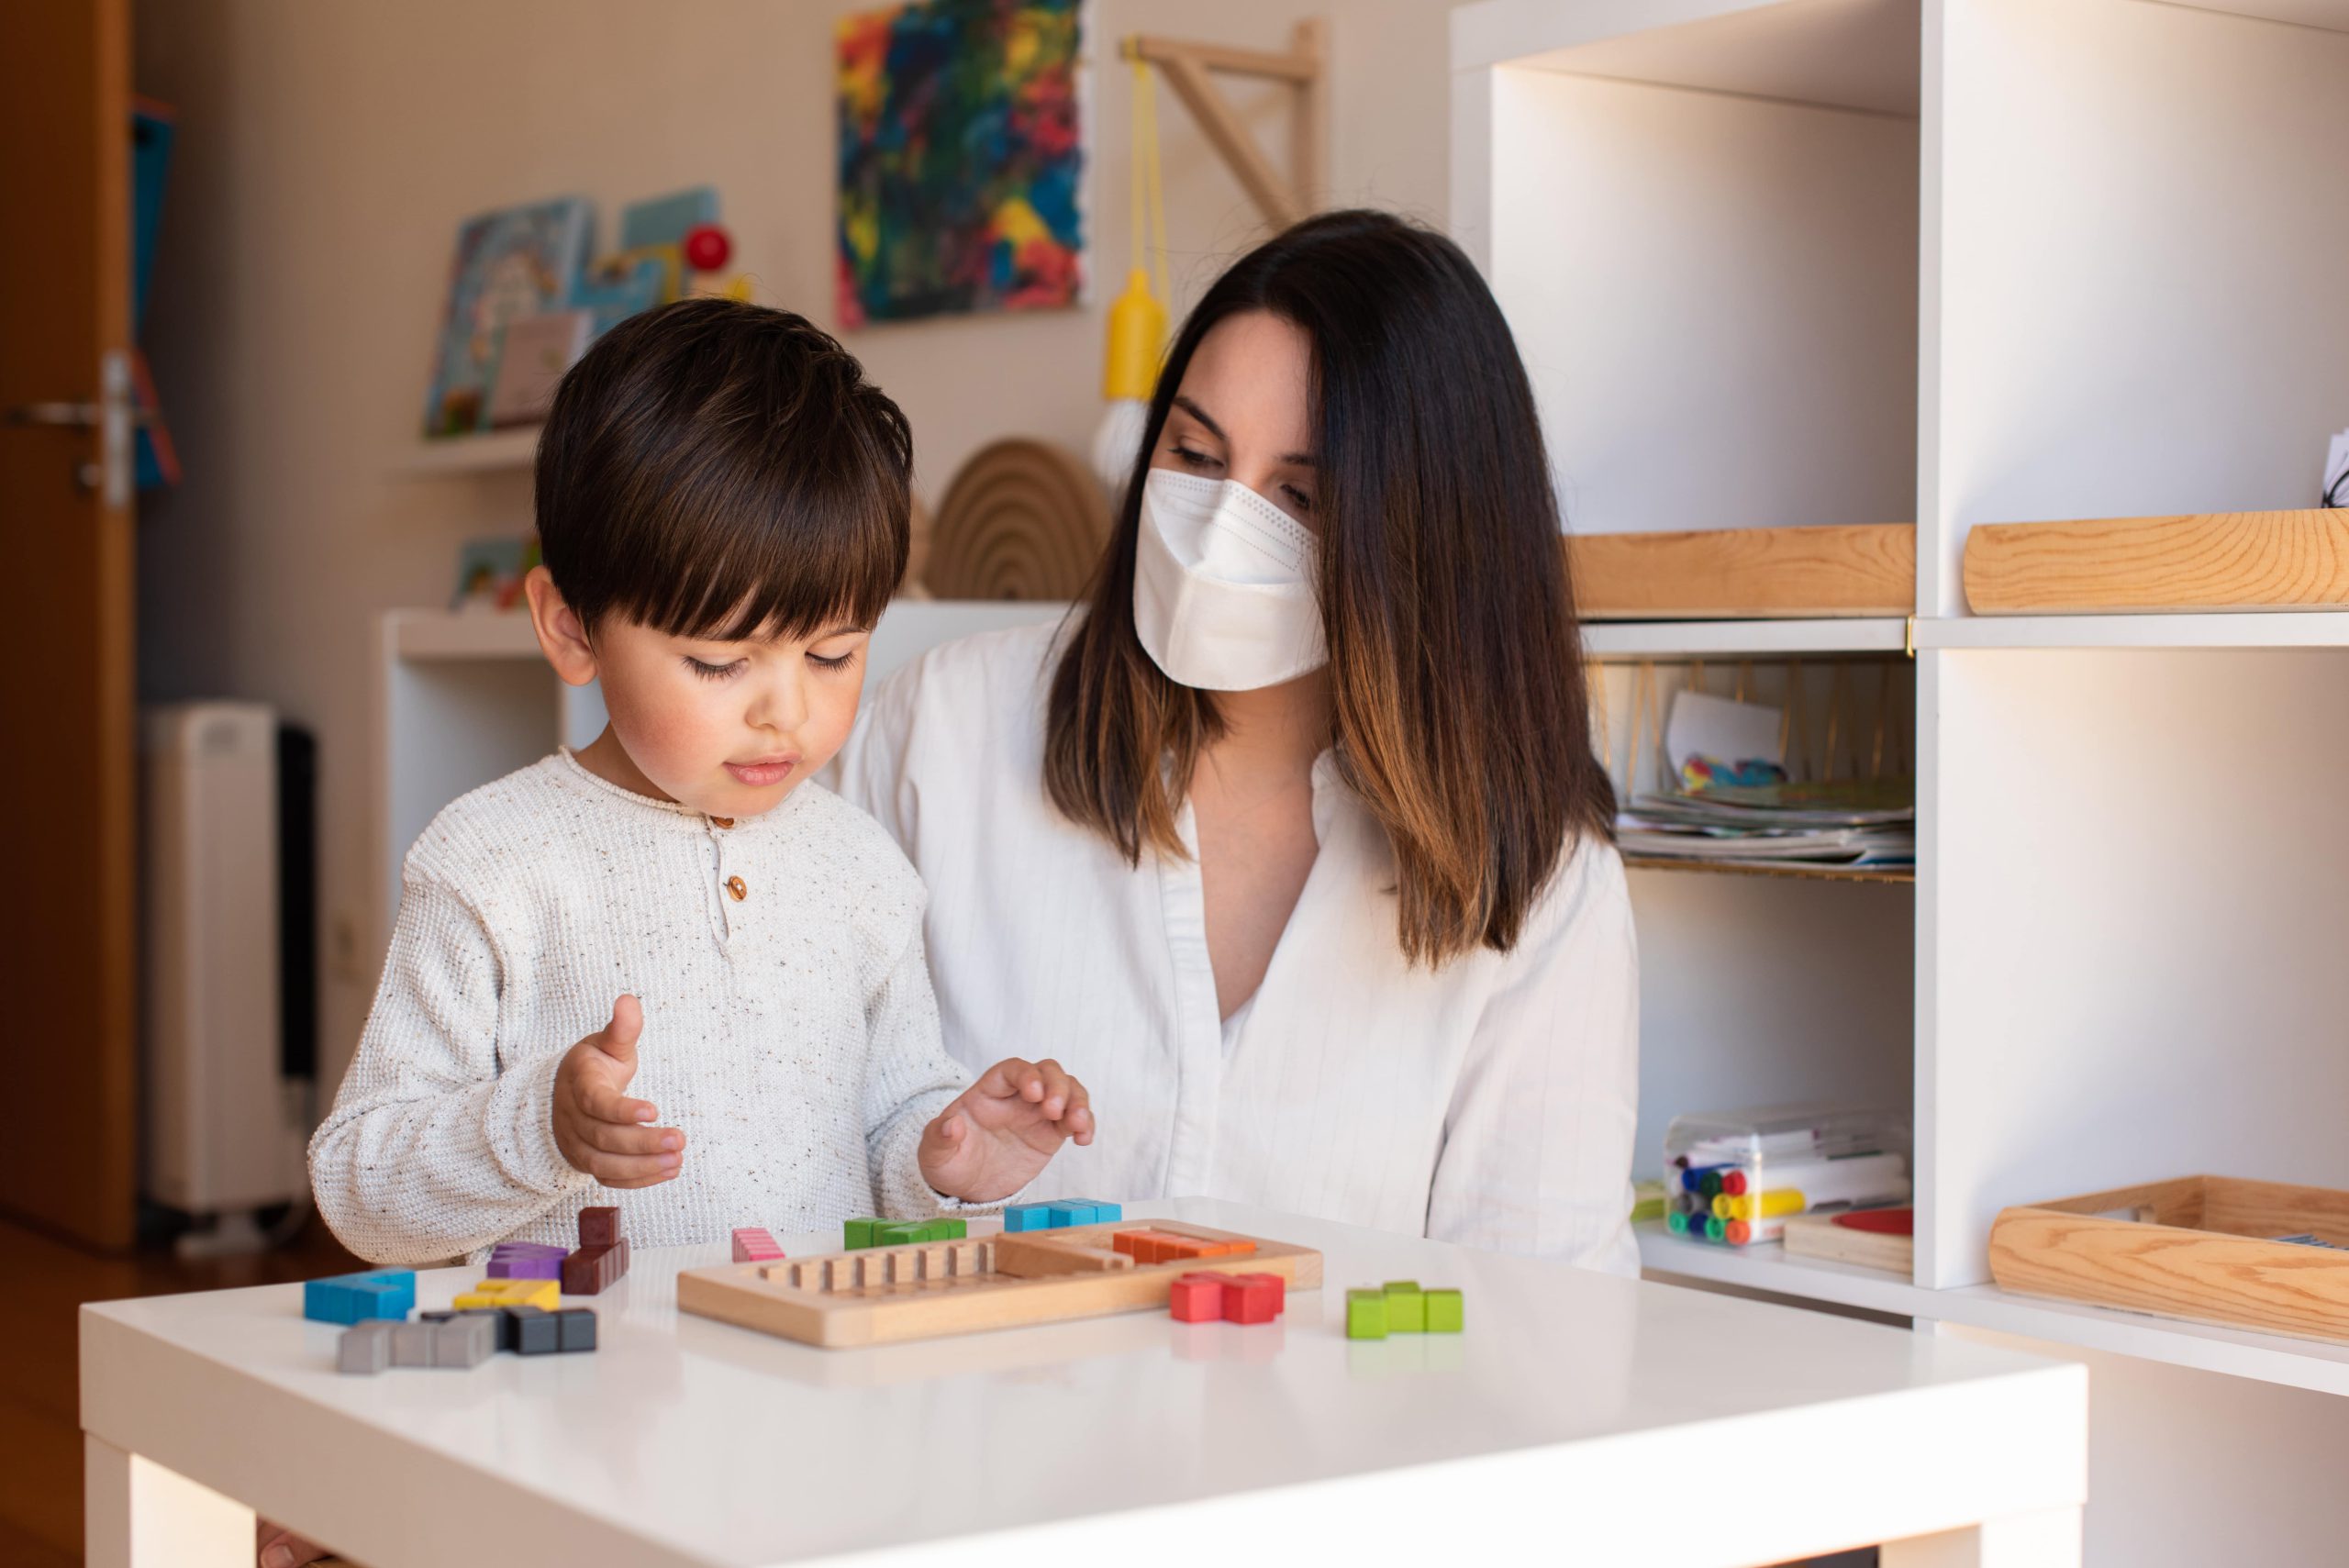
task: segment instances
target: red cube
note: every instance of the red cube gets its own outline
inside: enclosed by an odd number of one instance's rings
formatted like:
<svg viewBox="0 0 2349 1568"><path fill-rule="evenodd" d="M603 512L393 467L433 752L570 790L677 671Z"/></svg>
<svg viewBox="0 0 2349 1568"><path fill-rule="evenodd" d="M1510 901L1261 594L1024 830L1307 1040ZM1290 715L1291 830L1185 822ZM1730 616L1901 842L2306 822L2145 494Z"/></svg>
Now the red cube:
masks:
<svg viewBox="0 0 2349 1568"><path fill-rule="evenodd" d="M1269 1322L1283 1312L1285 1306L1285 1280L1281 1275L1267 1273L1225 1274L1224 1317L1236 1323L1258 1324Z"/></svg>
<svg viewBox="0 0 2349 1568"><path fill-rule="evenodd" d="M1180 1275L1170 1288L1170 1309L1174 1319L1188 1322L1217 1321L1224 1317L1224 1277L1215 1273L1192 1273Z"/></svg>

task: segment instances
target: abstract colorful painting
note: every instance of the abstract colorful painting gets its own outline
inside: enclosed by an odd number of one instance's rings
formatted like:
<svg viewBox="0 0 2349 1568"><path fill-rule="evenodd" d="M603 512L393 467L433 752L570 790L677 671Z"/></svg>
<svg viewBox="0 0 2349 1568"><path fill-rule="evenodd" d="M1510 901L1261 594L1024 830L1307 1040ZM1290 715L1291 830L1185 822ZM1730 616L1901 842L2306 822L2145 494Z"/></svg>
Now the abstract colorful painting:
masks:
<svg viewBox="0 0 2349 1568"><path fill-rule="evenodd" d="M839 294L843 327L954 313L1058 307L1076 303L1080 278L1079 0L918 0L894 8L843 17L836 25Z"/></svg>

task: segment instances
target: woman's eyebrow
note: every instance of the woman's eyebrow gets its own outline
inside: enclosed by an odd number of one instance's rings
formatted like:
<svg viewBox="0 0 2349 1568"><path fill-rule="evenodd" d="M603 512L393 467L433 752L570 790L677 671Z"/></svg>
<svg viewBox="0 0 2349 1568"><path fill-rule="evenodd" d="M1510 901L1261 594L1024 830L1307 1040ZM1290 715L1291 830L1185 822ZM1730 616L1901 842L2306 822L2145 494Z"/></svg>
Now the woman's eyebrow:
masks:
<svg viewBox="0 0 2349 1568"><path fill-rule="evenodd" d="M1215 438L1229 442L1229 438L1218 422L1204 410L1196 401L1185 395L1177 394L1173 400L1174 405L1189 414L1202 424Z"/></svg>

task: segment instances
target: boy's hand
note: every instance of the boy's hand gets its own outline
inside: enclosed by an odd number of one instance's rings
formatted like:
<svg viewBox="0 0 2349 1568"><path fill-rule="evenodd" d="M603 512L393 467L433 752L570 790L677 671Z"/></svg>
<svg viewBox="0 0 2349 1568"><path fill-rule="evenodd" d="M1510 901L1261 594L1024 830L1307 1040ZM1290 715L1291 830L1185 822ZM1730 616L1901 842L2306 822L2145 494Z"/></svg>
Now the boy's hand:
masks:
<svg viewBox="0 0 2349 1568"><path fill-rule="evenodd" d="M923 1175L935 1191L969 1201L987 1202L1011 1195L1034 1178L1066 1139L1089 1145L1094 1136L1094 1120L1085 1086L1051 1060L1034 1063L1012 1057L993 1066L925 1129L918 1154Z"/></svg>
<svg viewBox="0 0 2349 1568"><path fill-rule="evenodd" d="M612 1188L642 1188L674 1178L681 1166L685 1138L679 1129L649 1126L658 1116L652 1104L623 1094L637 1069L637 1044L642 1023L640 1003L631 995L617 998L609 1025L578 1041L563 1057L553 1087L552 1126L560 1152L571 1165Z"/></svg>

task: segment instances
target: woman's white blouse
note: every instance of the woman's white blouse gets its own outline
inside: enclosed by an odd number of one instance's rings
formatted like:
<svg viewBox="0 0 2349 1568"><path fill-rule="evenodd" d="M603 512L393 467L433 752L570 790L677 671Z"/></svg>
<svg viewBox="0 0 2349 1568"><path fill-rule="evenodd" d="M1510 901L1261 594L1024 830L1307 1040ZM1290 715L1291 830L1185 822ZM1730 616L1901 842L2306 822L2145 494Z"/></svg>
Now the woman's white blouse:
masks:
<svg viewBox="0 0 2349 1568"><path fill-rule="evenodd" d="M1054 628L990 633L939 648L877 686L837 763L839 788L893 833L930 886L927 940L949 1051L974 1072L1007 1055L1056 1059L1089 1086L1100 1130L1091 1148L1065 1146L1030 1193L1117 1201L1201 1195L1632 1273L1638 1260L1628 1221L1636 1090L1637 958L1624 870L1611 846L1583 843L1539 901L1509 954L1481 950L1435 971L1407 966L1397 945L1392 858L1383 831L1322 757L1313 774L1318 856L1257 993L1227 1042L1206 940L1197 863L1150 853L1130 868L1106 840L1059 815L1041 777ZM1186 845L1197 845L1187 806L1179 823Z"/></svg>

